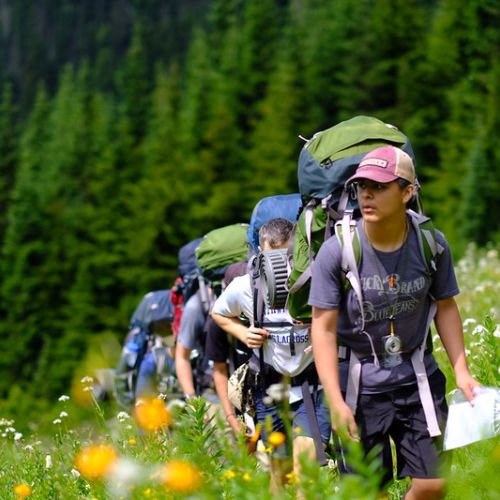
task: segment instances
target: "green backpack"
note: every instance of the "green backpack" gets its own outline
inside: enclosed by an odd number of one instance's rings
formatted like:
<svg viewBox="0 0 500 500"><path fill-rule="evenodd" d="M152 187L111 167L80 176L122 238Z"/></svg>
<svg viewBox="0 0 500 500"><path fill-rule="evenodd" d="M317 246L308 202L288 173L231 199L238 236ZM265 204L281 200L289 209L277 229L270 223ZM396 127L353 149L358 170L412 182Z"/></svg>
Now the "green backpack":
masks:
<svg viewBox="0 0 500 500"><path fill-rule="evenodd" d="M242 223L237 223L212 230L206 233L196 250L196 258L197 264L205 278L211 282L218 282L222 281L226 269L228 265L239 261L244 260L248 257L247 232L249 225Z"/></svg>
<svg viewBox="0 0 500 500"><path fill-rule="evenodd" d="M336 221L340 220L344 211L349 208L356 215L357 205L355 200L350 199L344 188L346 180L353 175L359 163L364 155L375 148L387 145L399 147L415 159L409 138L395 127L370 116L357 116L315 134L302 148L298 162L298 178L299 190L304 203L297 225L294 240L292 268L287 285L289 290L288 305L289 312L295 319L308 322L311 318L311 308L307 305L310 285L311 265L322 243L335 233L334 226Z"/></svg>

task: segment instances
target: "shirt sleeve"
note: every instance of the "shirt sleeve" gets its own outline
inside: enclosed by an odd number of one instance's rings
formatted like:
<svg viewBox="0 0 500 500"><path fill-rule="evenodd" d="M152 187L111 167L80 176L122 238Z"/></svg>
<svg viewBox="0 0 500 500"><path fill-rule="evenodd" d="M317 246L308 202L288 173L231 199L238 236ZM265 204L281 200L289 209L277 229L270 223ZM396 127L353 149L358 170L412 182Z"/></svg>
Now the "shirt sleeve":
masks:
<svg viewBox="0 0 500 500"><path fill-rule="evenodd" d="M341 250L338 242L336 236L333 236L323 243L312 265L312 270L311 285L308 304L323 309L335 309L339 308L342 297L341 256Z"/></svg>
<svg viewBox="0 0 500 500"><path fill-rule="evenodd" d="M450 298L459 294L459 289L454 268L452 255L447 241L443 234L439 231L436 231L436 236L437 242L443 249L436 259L436 270L433 275L433 278L430 290L430 294L434 299L439 300Z"/></svg>
<svg viewBox="0 0 500 500"><path fill-rule="evenodd" d="M187 349L195 349L198 345L202 336L205 321L205 317L198 294L194 294L188 301L184 307L181 320L178 342Z"/></svg>
<svg viewBox="0 0 500 500"><path fill-rule="evenodd" d="M214 320L210 318L207 322L205 352L207 358L215 362L224 362L229 358L230 344L226 332L217 325Z"/></svg>
<svg viewBox="0 0 500 500"><path fill-rule="evenodd" d="M244 301L242 285L244 284L241 278L249 279L246 276L242 277L237 277L228 285L217 299L211 311L226 317L238 317L245 312L243 307Z"/></svg>

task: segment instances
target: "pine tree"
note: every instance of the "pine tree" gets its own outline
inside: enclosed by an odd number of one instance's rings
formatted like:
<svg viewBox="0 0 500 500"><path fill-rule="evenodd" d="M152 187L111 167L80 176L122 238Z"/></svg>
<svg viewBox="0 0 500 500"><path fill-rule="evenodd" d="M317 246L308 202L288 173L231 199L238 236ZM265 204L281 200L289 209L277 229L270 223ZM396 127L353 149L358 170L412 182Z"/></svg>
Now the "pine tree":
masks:
<svg viewBox="0 0 500 500"><path fill-rule="evenodd" d="M33 364L42 346L42 335L51 334L53 315L53 308L49 307L50 301L52 278L45 265L47 244L43 239L49 225L45 215L43 199L42 184L45 145L50 131L45 122L50 104L43 86L38 92L34 107L20 139L20 150L19 163L7 216L7 225L2 250L0 290L5 316L0 326L6 351L0 360L0 393L3 397L19 380L25 383L33 375ZM13 375L19 370L19 376Z"/></svg>
<svg viewBox="0 0 500 500"><path fill-rule="evenodd" d="M18 158L17 159L18 138L19 130L17 122L17 109L13 99L12 84L9 82L4 85L0 101L0 248L2 243L7 223L6 218L9 202L10 193L13 186Z"/></svg>
<svg viewBox="0 0 500 500"><path fill-rule="evenodd" d="M267 94L258 107L258 111L261 118L255 125L254 131L251 137L251 147L248 153L248 163L251 167L245 182L244 200L249 214L255 204L260 198L271 195L291 193L297 191L297 159L302 143L298 137L301 125L300 102L303 97L298 84L299 77L292 43L290 39L285 38L282 42L280 49L276 55L276 70L270 75Z"/></svg>

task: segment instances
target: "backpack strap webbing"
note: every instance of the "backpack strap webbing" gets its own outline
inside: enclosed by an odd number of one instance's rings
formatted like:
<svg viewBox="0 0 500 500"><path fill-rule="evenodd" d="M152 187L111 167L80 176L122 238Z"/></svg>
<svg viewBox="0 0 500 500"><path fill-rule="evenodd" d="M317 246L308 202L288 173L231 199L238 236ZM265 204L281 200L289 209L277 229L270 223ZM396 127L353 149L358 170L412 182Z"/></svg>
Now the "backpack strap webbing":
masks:
<svg viewBox="0 0 500 500"><path fill-rule="evenodd" d="M410 219L416 231L420 250L428 271L432 275L437 269L437 260L439 256L444 250L443 246L438 243L436 236L436 229L431 219L423 214L420 214L412 210L406 211L410 215Z"/></svg>
<svg viewBox="0 0 500 500"><path fill-rule="evenodd" d="M305 380L301 386L302 397L311 429L312 437L314 441L316 450L316 456L319 463L322 467L328 463L323 447L319 425L318 421L312 396L311 396L309 380ZM317 395L317 384L314 390L315 397Z"/></svg>

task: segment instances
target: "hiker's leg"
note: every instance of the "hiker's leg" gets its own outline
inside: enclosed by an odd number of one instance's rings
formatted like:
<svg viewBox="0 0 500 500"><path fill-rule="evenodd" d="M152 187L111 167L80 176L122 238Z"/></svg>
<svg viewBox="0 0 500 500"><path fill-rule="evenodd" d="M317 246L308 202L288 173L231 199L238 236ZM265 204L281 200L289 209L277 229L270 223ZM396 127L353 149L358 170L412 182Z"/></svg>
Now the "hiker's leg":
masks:
<svg viewBox="0 0 500 500"><path fill-rule="evenodd" d="M254 392L254 396L256 412L256 420L260 427L260 436L265 448L268 449L268 436L273 432L281 432L285 434L285 427L280 415L280 409L275 404L267 405L264 402L261 390L258 386ZM273 450L269 450L270 487L272 493L275 494L281 493L286 480L286 476L292 469L292 462L288 452L289 443L284 443Z"/></svg>
<svg viewBox="0 0 500 500"><path fill-rule="evenodd" d="M380 466L377 470L381 472L380 483L381 492L386 489L393 478L393 464L390 440L389 437L389 430L395 417L395 411L392 400L391 393L382 393L378 394L362 394L359 398L356 414L356 421L358 425L364 453L367 456L372 450L377 449L377 454L376 459L380 461ZM349 472L357 472L352 470L351 467L347 467Z"/></svg>
<svg viewBox="0 0 500 500"><path fill-rule="evenodd" d="M303 400L298 401L292 405L293 415L292 429L293 435L293 470L297 479L301 473L301 461L305 458L308 462L313 461L318 461L318 454L324 465L325 456L323 452L329 442L331 434L331 423L329 410L323 398L323 391L316 391L309 402L310 406ZM299 489L297 498L302 498L302 494ZM321 447L321 451L319 455L317 447Z"/></svg>
<svg viewBox="0 0 500 500"><path fill-rule="evenodd" d="M302 456L309 461L316 460L316 451L315 444L313 438L305 436L298 436L293 439L293 471L297 477L300 475L300 460Z"/></svg>
<svg viewBox="0 0 500 500"><path fill-rule="evenodd" d="M445 497L446 483L444 479L428 479L412 478L412 484L405 496L405 500L439 500Z"/></svg>
<svg viewBox="0 0 500 500"><path fill-rule="evenodd" d="M398 466L398 478L408 477L412 478L412 484L405 498L414 499L422 498L437 499L443 498L445 493L445 481L443 477L446 473L444 468L447 464L443 458L441 437L431 437L428 432L426 419L416 384L396 390L394 404L397 409L397 418L391 430L391 436L395 441ZM445 378L438 368L429 378L429 383L432 392L439 425L443 430L447 414L447 407L445 397Z"/></svg>
<svg viewBox="0 0 500 500"><path fill-rule="evenodd" d="M153 396L156 392L155 388L156 364L154 357L152 352L148 352L145 356L140 366L137 380L136 389L136 397L145 396Z"/></svg>

